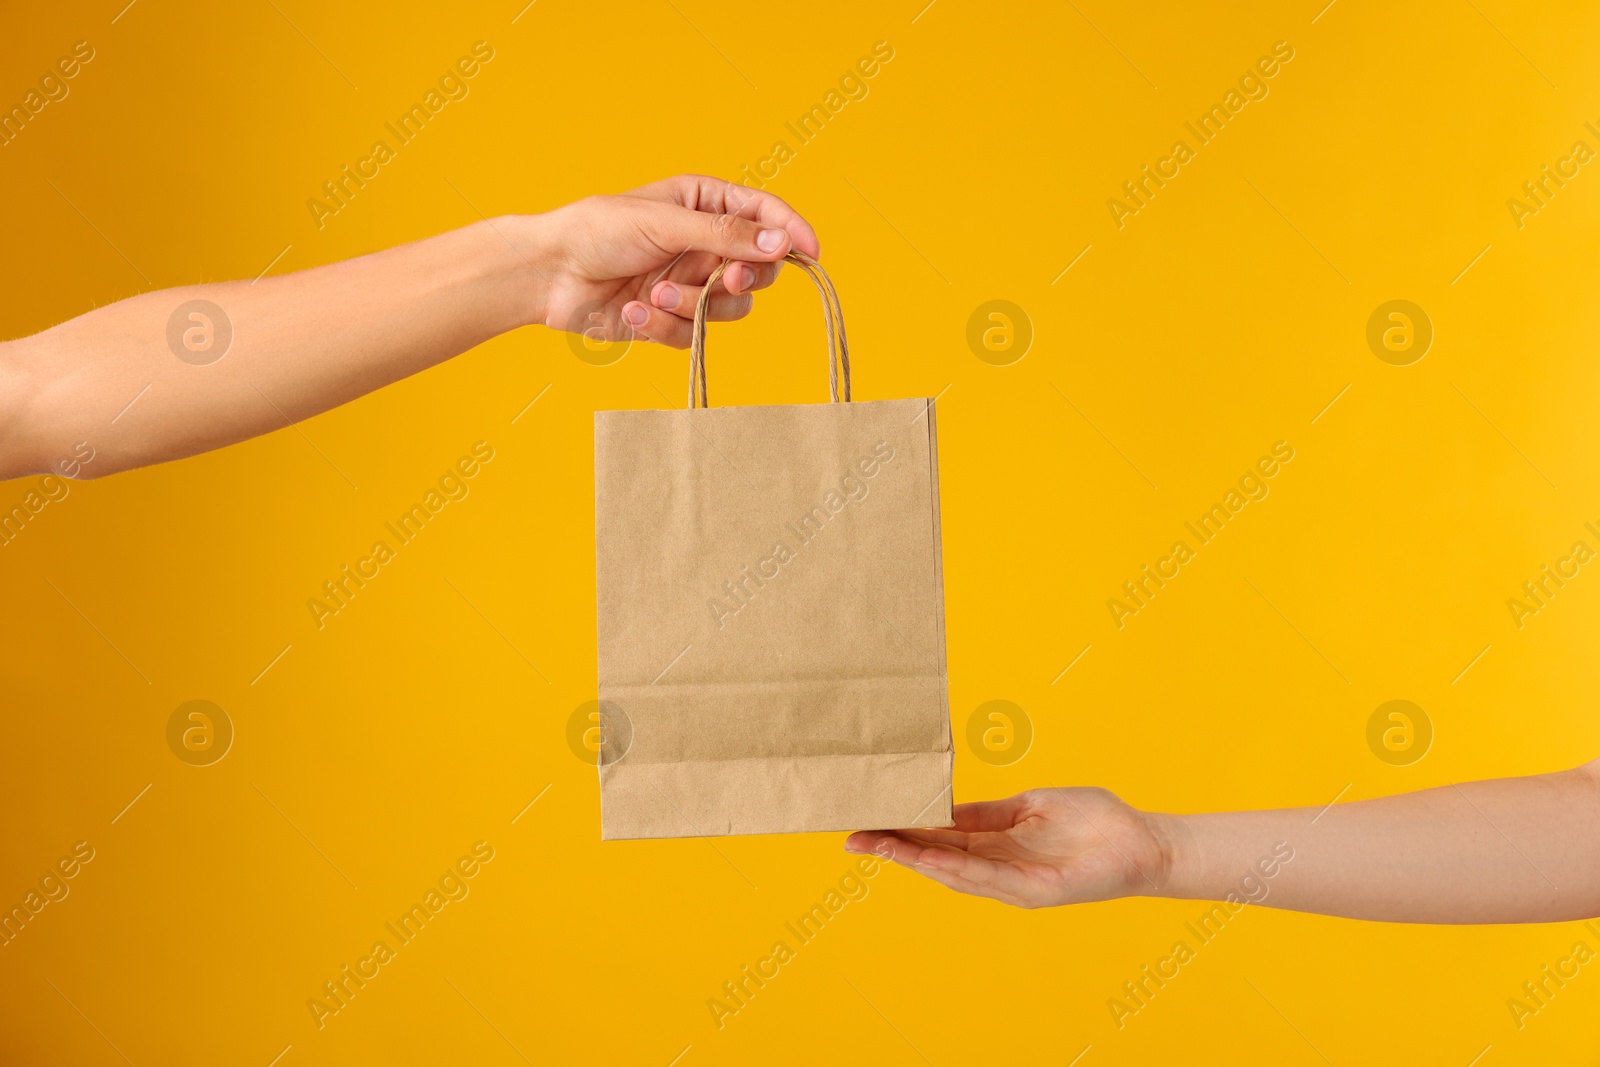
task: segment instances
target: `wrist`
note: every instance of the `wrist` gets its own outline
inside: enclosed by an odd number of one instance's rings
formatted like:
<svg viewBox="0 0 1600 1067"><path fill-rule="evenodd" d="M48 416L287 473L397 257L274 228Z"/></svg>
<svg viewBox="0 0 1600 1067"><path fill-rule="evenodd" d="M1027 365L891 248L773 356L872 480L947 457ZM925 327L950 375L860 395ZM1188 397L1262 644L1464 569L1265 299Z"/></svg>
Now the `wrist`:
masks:
<svg viewBox="0 0 1600 1067"><path fill-rule="evenodd" d="M488 219L476 225L480 231L479 238L497 286L502 289L512 326L545 324L551 270L548 252L549 247L542 215L506 215Z"/></svg>
<svg viewBox="0 0 1600 1067"><path fill-rule="evenodd" d="M1157 872L1154 876L1157 888L1151 895L1172 898L1190 898L1196 895L1195 891L1200 881L1200 856L1192 828L1185 816L1160 813L1141 813L1156 843L1158 859Z"/></svg>

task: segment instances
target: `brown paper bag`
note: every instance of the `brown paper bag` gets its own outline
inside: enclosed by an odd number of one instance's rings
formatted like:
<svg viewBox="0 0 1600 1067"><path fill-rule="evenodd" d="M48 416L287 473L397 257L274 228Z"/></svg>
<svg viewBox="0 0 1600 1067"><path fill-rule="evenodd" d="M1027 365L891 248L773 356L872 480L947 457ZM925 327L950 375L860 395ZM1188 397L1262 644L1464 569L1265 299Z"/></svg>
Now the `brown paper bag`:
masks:
<svg viewBox="0 0 1600 1067"><path fill-rule="evenodd" d="M951 825L952 750L947 692L935 415L932 399L851 402L848 353L836 293L815 260L790 254L822 292L828 331L832 404L708 408L704 359L706 304L723 268L707 282L695 320L688 410L606 411L595 415L600 778L603 840Z"/></svg>

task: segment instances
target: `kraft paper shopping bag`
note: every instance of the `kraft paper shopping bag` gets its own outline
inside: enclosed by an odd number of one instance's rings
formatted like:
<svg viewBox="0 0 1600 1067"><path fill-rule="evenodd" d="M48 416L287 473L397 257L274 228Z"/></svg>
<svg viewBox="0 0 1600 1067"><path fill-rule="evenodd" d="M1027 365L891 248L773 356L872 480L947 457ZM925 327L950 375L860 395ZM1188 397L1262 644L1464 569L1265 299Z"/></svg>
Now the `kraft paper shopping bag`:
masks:
<svg viewBox="0 0 1600 1067"><path fill-rule="evenodd" d="M932 399L853 402L842 314L831 283L815 260L790 254L823 295L830 364L831 404L709 408L705 379L705 310L722 268L707 283L695 318L688 410L606 411L595 414L598 676L603 741L599 759L603 839L644 838L951 825L952 747L948 713L935 412Z"/></svg>

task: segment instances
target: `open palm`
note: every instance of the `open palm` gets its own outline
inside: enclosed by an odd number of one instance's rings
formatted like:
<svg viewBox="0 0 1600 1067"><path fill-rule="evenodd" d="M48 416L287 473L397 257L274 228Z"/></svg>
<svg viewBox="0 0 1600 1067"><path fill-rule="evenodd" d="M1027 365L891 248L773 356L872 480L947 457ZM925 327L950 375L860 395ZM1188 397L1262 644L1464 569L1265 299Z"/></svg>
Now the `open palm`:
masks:
<svg viewBox="0 0 1600 1067"><path fill-rule="evenodd" d="M846 840L846 850L873 854L912 869L959 892L990 897L1019 907L1034 908L1159 892L1169 869L1169 850L1150 819L1104 789L1075 787L1033 790L1002 800L957 805L954 810L955 828L856 832Z"/></svg>

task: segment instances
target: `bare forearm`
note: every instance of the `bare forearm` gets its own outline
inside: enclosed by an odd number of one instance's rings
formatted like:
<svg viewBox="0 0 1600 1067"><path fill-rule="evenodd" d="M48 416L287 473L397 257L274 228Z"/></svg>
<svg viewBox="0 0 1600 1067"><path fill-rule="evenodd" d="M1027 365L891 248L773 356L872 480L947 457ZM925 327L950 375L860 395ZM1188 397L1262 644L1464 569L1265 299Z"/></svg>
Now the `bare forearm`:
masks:
<svg viewBox="0 0 1600 1067"><path fill-rule="evenodd" d="M280 428L424 369L538 317L540 275L511 240L527 243L526 218L508 218L472 226L363 257L276 277L174 288L141 295L98 309L37 335L0 346L0 362L11 403L0 439L0 479L47 471L79 441L89 442L96 458L82 473L97 476L202 452ZM206 300L221 311L199 307L200 318L189 318L185 303Z"/></svg>
<svg viewBox="0 0 1600 1067"><path fill-rule="evenodd" d="M1164 896L1221 900L1230 895L1275 907L1374 920L1429 923L1493 923L1573 920L1600 914L1600 779L1593 766L1539 776L1465 783L1408 794L1318 808L1158 817L1173 858ZM1280 841L1294 851L1288 862L1260 864Z"/></svg>
<svg viewBox="0 0 1600 1067"><path fill-rule="evenodd" d="M307 418L443 361L509 329L536 322L606 341L640 338L678 348L688 348L697 307L717 322L748 315L754 291L770 285L791 249L815 258L821 252L814 230L791 207L772 195L705 176L681 175L615 195L592 196L541 214L505 216L364 257L279 277L168 289L111 304L28 338L0 344L0 480L36 472L95 477L219 448ZM712 293L703 292L716 269L720 280Z"/></svg>

